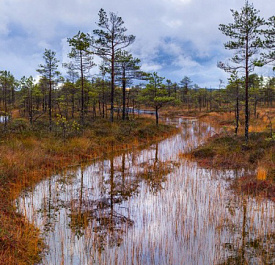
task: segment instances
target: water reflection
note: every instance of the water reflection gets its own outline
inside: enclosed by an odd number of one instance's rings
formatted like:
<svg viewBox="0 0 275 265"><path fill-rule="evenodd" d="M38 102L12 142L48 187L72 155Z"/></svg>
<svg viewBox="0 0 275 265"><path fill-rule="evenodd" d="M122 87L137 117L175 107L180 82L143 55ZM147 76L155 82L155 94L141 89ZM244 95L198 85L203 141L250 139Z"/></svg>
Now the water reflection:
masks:
<svg viewBox="0 0 275 265"><path fill-rule="evenodd" d="M133 225L133 221L129 217L118 212L114 206L121 203L129 197L137 193L138 183L136 180L131 181L130 175L125 171L125 154L122 155L122 164L121 169L114 169L114 158L112 155L109 161L110 163L110 170L106 176L101 179L100 187L101 197L96 197L92 196L92 190L90 195L83 197L83 170L81 170L81 184L79 194L79 199L70 202L71 213L69 216L71 220L69 225L74 233L79 237L84 235L84 231L89 227L95 234L95 245L99 250L103 250L107 244L111 247L114 246L119 246L122 241L122 235L128 227Z"/></svg>
<svg viewBox="0 0 275 265"><path fill-rule="evenodd" d="M156 143L155 148L155 157L139 165L143 169L141 170L140 170L136 176L137 179L144 180L147 185L148 185L149 189L149 191L153 193L153 194L157 194L160 190L164 188L163 186L166 180L167 180L166 176L173 171L173 169L177 164L176 162L167 160L167 161L162 162L164 161L159 160L158 155L159 145L160 144Z"/></svg>
<svg viewBox="0 0 275 265"><path fill-rule="evenodd" d="M229 190L229 180L240 176L243 171L219 171L201 168L195 163L178 157L179 152L188 151L200 143L213 132L213 128L197 121L180 119L178 124L183 129L178 135L154 145L145 150L124 153L119 156L110 155L106 160L96 161L88 166L83 166L75 170L69 169L62 175L58 175L37 185L34 190L23 195L17 201L18 209L23 213L43 231L49 250L44 259L42 264L241 264L258 259L274 263L274 256L270 250L274 243L274 222L275 218L274 203L269 201L237 196Z"/></svg>
<svg viewBox="0 0 275 265"><path fill-rule="evenodd" d="M251 218L253 222L254 216L249 215L248 205L251 205L250 199L243 196L242 201L242 223L233 226L228 230L233 234L235 231L239 231L240 238L226 243L223 245L224 251L224 258L222 264L228 265L231 264L271 264L269 265L275 264L275 244L274 221L274 215L270 224L274 228L267 226L268 227L263 226L265 230L264 232L259 229L251 229ZM261 211L265 211L268 209L261 209Z"/></svg>

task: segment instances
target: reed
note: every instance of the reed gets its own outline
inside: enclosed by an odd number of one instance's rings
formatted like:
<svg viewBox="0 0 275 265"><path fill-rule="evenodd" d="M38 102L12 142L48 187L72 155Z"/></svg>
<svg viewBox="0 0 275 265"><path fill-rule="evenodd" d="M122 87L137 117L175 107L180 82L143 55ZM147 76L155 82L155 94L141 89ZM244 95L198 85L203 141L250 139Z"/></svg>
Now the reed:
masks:
<svg viewBox="0 0 275 265"><path fill-rule="evenodd" d="M102 120L96 121L93 125L86 129L80 135L65 139L53 133L42 134L35 132L10 133L9 135L3 135L0 145L0 219L1 226L0 231L0 264L34 264L40 260L40 254L44 246L39 236L39 231L25 220L22 216L16 213L16 209L13 202L25 188L31 188L41 180L47 178L55 172L59 171L73 164L77 164L94 158L101 157L109 152L130 148L153 141L157 141L175 133L177 131L174 127L163 125L156 127L153 120L142 118L123 123L119 121L112 123Z"/></svg>
<svg viewBox="0 0 275 265"><path fill-rule="evenodd" d="M201 120L205 121L215 126L223 126L221 130L215 132L214 136L209 139L205 144L192 151L187 155L182 153L182 156L186 158L191 156L197 160L202 167L213 167L223 169L238 169L242 168L254 170L255 174L249 174L245 177L240 179L232 186L235 190L237 186L242 187L241 191L251 194L265 196L275 201L275 170L274 172L275 164L274 154L275 152L275 141L274 136L270 133L275 122L275 109L259 109L257 117L251 117L249 130L250 132L250 138L248 144L245 144L245 140L243 135L244 131L244 125L242 121L243 113L241 115L241 119L238 136L234 135L234 113L220 112L209 113L201 116Z"/></svg>

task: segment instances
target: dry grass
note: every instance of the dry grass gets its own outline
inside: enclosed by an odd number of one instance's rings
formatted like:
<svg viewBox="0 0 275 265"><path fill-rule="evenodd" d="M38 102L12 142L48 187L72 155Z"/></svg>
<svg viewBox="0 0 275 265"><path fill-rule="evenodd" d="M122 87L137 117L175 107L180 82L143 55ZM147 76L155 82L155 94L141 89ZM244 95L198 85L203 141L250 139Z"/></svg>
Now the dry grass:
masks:
<svg viewBox="0 0 275 265"><path fill-rule="evenodd" d="M227 174L214 170L198 169L197 164L184 159L178 160L177 153L181 150L188 150L197 143L196 138L207 138L209 126L200 126L197 130L192 122L187 122L183 127L182 135L179 135L141 152L131 152L121 156L109 158L109 162L99 161L93 165L85 172L85 168L70 178L62 176L60 180L54 182L62 187L64 181L68 181L68 185L75 187L75 180L87 183L78 187L78 191L72 193L70 188L63 190L57 187L53 188L49 182L39 185L32 194L31 198L36 201L35 196L48 198L48 189L53 190L51 204L55 208L59 205L58 198L66 197L65 203L72 209L70 218L62 218L58 220L66 220L66 224L58 222L53 222L53 232L51 238L58 239L51 246L49 255L45 258L45 263L52 264L67 264L76 257L81 264L186 264L216 264L228 258L227 245L232 256L239 255L244 247L246 255L239 263L225 263L229 264L248 264L251 259L256 260L264 258L263 264L267 260L272 260L272 248L274 241L265 239L274 231L272 224L274 217L273 204L262 199L256 200L238 196L228 191ZM90 134L103 140L106 136L106 142L116 140L117 136L110 136L107 130L100 129L100 133L91 131L84 134L82 139L86 139ZM265 246L255 254L250 242L258 240ZM25 197L21 202L21 211L28 213L29 198ZM68 244L68 250L64 242L68 235L72 244ZM107 206L105 198L110 198L114 204ZM150 134L150 130L141 130L141 135ZM234 171L229 171L231 177L237 176ZM73 233L66 233L69 224ZM80 190L88 196L79 197ZM71 149L76 146L74 137ZM80 235L80 240L75 240L75 235ZM118 134L118 128L114 125L114 131ZM80 140L85 147L88 142ZM110 173L101 178L105 171ZM45 209L45 218L49 212ZM34 210L42 209L39 205ZM100 137L103 133L107 133L104 137ZM179 162L174 168L175 161ZM33 211L35 216L38 211Z"/></svg>
<svg viewBox="0 0 275 265"><path fill-rule="evenodd" d="M268 197L273 201L275 198L275 169L275 137L271 133L275 123L275 109L259 109L257 117L251 117L249 130L250 134L248 144L245 144L244 131L244 116L241 112L240 124L238 136L234 136L234 113L217 112L201 115L201 119L214 125L223 126L221 132L212 137L205 145L201 146L192 152L191 156L195 158L199 163L203 167L230 168L246 168L255 170L255 175L246 176L238 180L234 187L241 187L241 191L250 194Z"/></svg>
<svg viewBox="0 0 275 265"><path fill-rule="evenodd" d="M257 132L270 131L270 124L272 124L274 128L275 120L275 108L260 108L257 112L257 116L255 117L252 115L250 118L249 128L249 132ZM224 126L227 130L228 132L232 132L234 130L235 126L235 116L234 112L211 112L209 113L205 113L200 115L199 118L204 121L216 125L220 126ZM243 135L244 133L244 114L241 110L240 114L239 129L239 135Z"/></svg>
<svg viewBox="0 0 275 265"><path fill-rule="evenodd" d="M95 122L92 127L84 131L82 135L64 140L52 134L48 134L44 136L30 133L12 134L3 137L0 146L0 221L1 225L0 230L0 264L33 264L39 261L39 253L41 253L43 246L39 237L39 232L31 225L26 222L23 217L17 214L13 202L23 189L34 186L39 181L49 176L55 172L73 164L77 164L83 161L103 156L108 152L130 148L153 141L159 140L176 132L175 128L163 125L156 127L152 119L141 119L129 121L124 123L118 122L112 124L103 120Z"/></svg>
<svg viewBox="0 0 275 265"><path fill-rule="evenodd" d="M194 151L193 154L196 158L200 158L204 162L212 166L237 168L244 167L255 167L261 166L267 169L274 166L274 159L272 155L274 152L274 140L271 136L270 131L270 120L273 126L273 121L275 124L275 110L271 109L260 109L258 117L251 117L249 130L250 134L249 144L245 145L244 132L244 118L242 113L240 120L238 136L234 136L234 130L235 126L234 122L234 113L222 112L215 112L206 114L199 116L202 120L218 126L223 126L220 132L214 136L203 146Z"/></svg>
<svg viewBox="0 0 275 265"><path fill-rule="evenodd" d="M173 118L178 116L191 117L195 117L199 116L202 112L199 112L199 110L194 108L190 108L189 111L185 106L184 108L181 106L176 107L174 106L168 106L164 108L166 109L162 109L160 110L161 116L163 116Z"/></svg>

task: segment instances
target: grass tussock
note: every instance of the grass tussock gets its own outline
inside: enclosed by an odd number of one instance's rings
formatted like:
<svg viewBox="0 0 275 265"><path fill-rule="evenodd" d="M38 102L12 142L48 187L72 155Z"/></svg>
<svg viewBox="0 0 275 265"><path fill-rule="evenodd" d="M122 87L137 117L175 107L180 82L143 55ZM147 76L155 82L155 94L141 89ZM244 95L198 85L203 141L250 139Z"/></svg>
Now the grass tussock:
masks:
<svg viewBox="0 0 275 265"><path fill-rule="evenodd" d="M222 126L221 133L217 134L211 138L203 145L192 151L188 156L195 158L202 167L209 167L238 169L242 168L255 169L255 175L245 176L237 180L233 187L239 191L248 194L263 196L275 201L275 135L273 131L275 122L275 109L260 109L256 117L251 117L249 131L249 140L247 144L245 143L244 130L244 120L242 115L240 120L238 137L234 133L234 113L209 113L201 116L201 119L216 125Z"/></svg>
<svg viewBox="0 0 275 265"><path fill-rule="evenodd" d="M204 163L212 167L223 168L256 168L261 164L267 171L271 172L275 162L273 154L275 150L275 140L269 138L269 134L264 132L262 133L250 133L250 140L248 144L245 144L245 139L243 136L225 135L216 135L210 139L206 144L193 150L191 154L203 164Z"/></svg>
<svg viewBox="0 0 275 265"><path fill-rule="evenodd" d="M198 109L190 108L190 109L180 106L174 107L176 106L168 106L164 109L162 109L160 110L161 116L169 117L170 118L174 118L179 116L188 117L197 117L202 114L201 113Z"/></svg>
<svg viewBox="0 0 275 265"><path fill-rule="evenodd" d="M43 250L43 245L39 237L39 232L21 216L17 214L13 202L23 189L33 186L40 180L67 166L102 156L108 153L131 148L151 142L160 140L178 131L173 127L161 124L157 127L153 119L140 118L140 119L125 121L119 121L112 123L101 119L95 121L83 131L77 135L72 136L65 139L56 133L50 133L46 131L42 134L40 130L31 130L26 127L20 127L20 132L17 130L10 131L10 133L1 135L0 150L0 221L1 225L0 230L0 264L33 264L39 262L39 254Z"/></svg>

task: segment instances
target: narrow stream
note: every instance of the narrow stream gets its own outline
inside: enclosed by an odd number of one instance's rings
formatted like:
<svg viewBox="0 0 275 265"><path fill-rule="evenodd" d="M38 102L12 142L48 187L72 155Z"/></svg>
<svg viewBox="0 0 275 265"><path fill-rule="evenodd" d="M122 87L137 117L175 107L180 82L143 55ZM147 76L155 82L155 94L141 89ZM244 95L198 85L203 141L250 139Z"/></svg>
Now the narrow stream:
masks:
<svg viewBox="0 0 275 265"><path fill-rule="evenodd" d="M9 119L9 117L7 116L0 116L0 123L4 123L6 119L7 122Z"/></svg>
<svg viewBox="0 0 275 265"><path fill-rule="evenodd" d="M244 174L243 170L236 171L230 170L222 171L200 168L197 164L180 157L180 152L186 152L200 144L213 133L214 129L204 123L194 120L179 118L176 123L182 128L181 133L141 151L137 150L95 161L89 165L67 170L62 174L53 176L41 182L31 191L26 191L16 201L18 211L22 213L42 231L48 250L43 259L42 264L71 264L75 265L98 264L176 264L275 264L275 210L274 203L268 200L237 196L229 187L231 180Z"/></svg>

